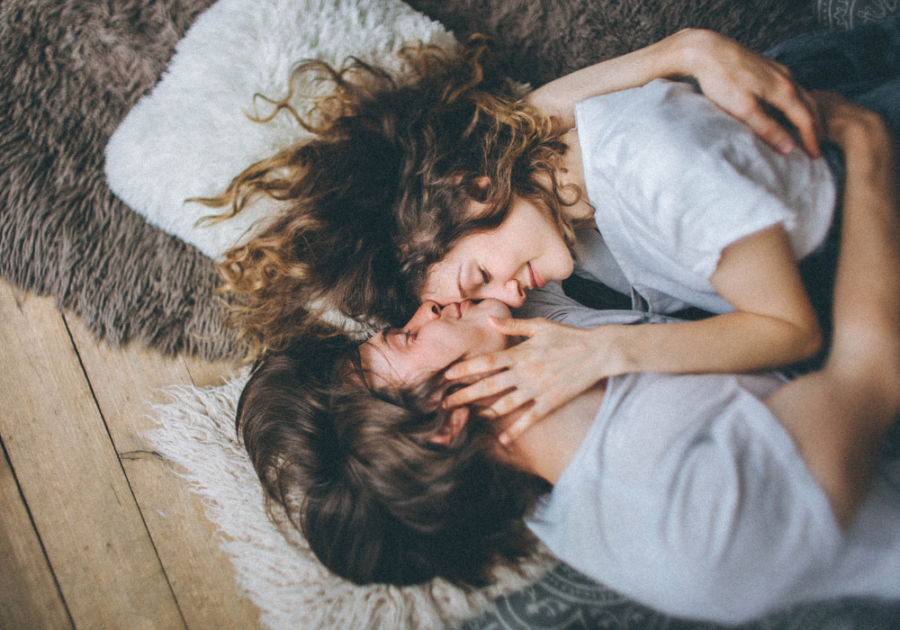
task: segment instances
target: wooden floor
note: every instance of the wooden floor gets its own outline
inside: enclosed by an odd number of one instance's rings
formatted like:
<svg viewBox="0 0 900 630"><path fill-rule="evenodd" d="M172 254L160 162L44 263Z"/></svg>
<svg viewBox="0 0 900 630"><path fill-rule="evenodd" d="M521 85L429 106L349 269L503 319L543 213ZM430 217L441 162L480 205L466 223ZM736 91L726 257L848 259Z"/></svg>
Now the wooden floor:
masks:
<svg viewBox="0 0 900 630"><path fill-rule="evenodd" d="M238 593L231 562L218 546L216 534L201 505L169 463L153 453L140 433L154 426L147 403L163 401L156 389L174 384L210 385L231 372L228 364L212 364L193 359L170 359L136 348L114 351L92 339L75 316L58 310L51 299L30 296L0 281L0 507L0 630L67 629L260 629L258 609Z"/></svg>

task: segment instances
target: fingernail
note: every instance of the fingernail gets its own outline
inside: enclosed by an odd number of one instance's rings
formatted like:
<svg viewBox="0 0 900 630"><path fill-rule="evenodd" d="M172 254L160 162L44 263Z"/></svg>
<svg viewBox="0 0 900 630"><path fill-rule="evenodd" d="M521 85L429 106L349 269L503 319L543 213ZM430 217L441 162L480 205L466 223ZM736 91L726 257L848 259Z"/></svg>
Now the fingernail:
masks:
<svg viewBox="0 0 900 630"><path fill-rule="evenodd" d="M511 442L511 438L506 432L502 433L497 437L502 446L503 445L507 445Z"/></svg>
<svg viewBox="0 0 900 630"><path fill-rule="evenodd" d="M790 139L786 139L779 143L776 150L783 155L786 155L790 153L794 150L795 146L794 142Z"/></svg>

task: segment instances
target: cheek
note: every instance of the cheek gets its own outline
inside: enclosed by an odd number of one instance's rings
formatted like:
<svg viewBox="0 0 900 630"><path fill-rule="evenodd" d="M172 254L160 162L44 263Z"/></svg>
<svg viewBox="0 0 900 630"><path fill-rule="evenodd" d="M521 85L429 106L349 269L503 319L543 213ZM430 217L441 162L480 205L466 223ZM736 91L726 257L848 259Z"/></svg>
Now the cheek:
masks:
<svg viewBox="0 0 900 630"><path fill-rule="evenodd" d="M422 293L419 297L422 301L433 300L442 305L446 305L450 303L458 300L458 289L446 262L435 263L428 272Z"/></svg>
<svg viewBox="0 0 900 630"><path fill-rule="evenodd" d="M515 274L537 251L535 244L521 239L504 238L501 234L491 235L491 239L483 242L480 249L482 265L498 280L505 280Z"/></svg>
<svg viewBox="0 0 900 630"><path fill-rule="evenodd" d="M487 323L478 337L478 341L472 344L472 356L476 356L499 351L504 350L509 347L510 338L500 333L494 329Z"/></svg>

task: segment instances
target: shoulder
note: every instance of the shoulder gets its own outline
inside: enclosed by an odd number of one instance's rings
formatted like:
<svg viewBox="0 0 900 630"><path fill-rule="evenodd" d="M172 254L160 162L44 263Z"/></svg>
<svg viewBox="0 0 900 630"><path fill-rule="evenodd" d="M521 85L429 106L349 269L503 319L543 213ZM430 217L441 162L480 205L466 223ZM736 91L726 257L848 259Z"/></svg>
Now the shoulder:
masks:
<svg viewBox="0 0 900 630"><path fill-rule="evenodd" d="M796 588L810 572L824 570L842 539L826 498L809 473L789 437L761 401L767 392L778 385L778 379L719 375L685 376L642 374L613 380L597 423L605 424L584 456L591 456L594 474L584 475L592 466L580 465L576 479L561 477L558 486L590 503L597 519L592 532L573 526L567 529L573 549L600 548L595 577L644 602L671 614L704 616L733 623L768 611ZM760 568L760 558L765 558L765 571Z"/></svg>

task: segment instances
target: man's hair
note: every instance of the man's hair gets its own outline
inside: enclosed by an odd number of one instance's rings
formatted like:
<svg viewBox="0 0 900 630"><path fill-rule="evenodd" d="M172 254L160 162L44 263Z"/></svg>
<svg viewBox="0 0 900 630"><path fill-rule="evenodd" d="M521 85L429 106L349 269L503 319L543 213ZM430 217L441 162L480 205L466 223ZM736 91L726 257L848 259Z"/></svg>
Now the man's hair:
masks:
<svg viewBox="0 0 900 630"><path fill-rule="evenodd" d="M227 209L216 221L238 214L258 194L288 203L287 209L254 239L227 252L219 268L233 297L233 320L256 352L283 349L302 335L323 333L322 316L334 310L364 325L402 325L416 308L429 267L442 259L462 236L500 226L516 194L550 210L564 236L573 243L575 238L562 213L555 168L566 147L553 133L550 119L521 100L521 89L496 73L483 40L476 38L454 56L431 47L407 47L403 53L413 79L399 85L385 72L352 58L340 70L318 61L303 62L293 71L291 85L326 82L333 88L307 116L300 116L289 104L295 89L283 100L275 101L276 111L290 111L314 137L247 168L219 197L197 201ZM468 211L471 200L487 203L487 209L475 218Z"/></svg>
<svg viewBox="0 0 900 630"><path fill-rule="evenodd" d="M535 540L522 519L549 487L545 481L502 462L492 453L497 440L489 423L473 417L449 446L437 445L428 439L441 431L449 415L436 398L447 386L438 379L401 391L369 389L359 364L358 343L344 336L316 339L260 359L239 400L236 426L269 498L284 506L292 523L303 533L315 554L331 571L358 584L381 582L407 586L439 576L460 585L481 586L490 583L492 569L496 563L514 564L535 550Z"/></svg>

